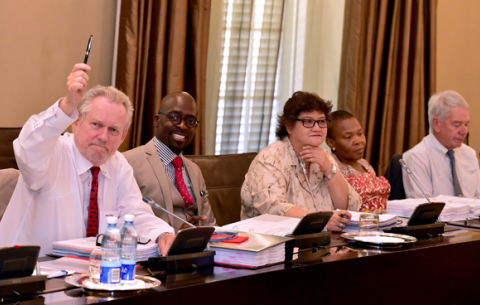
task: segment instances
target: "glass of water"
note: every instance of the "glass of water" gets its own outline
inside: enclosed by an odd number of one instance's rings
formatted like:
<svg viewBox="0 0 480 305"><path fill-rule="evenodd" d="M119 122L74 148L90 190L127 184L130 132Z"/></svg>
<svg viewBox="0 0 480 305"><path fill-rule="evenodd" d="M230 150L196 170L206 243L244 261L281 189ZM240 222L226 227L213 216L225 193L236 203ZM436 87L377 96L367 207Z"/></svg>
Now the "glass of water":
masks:
<svg viewBox="0 0 480 305"><path fill-rule="evenodd" d="M379 227L379 215L377 214L361 214L359 218L359 232L372 233L378 233Z"/></svg>
<svg viewBox="0 0 480 305"><path fill-rule="evenodd" d="M89 278L91 282L95 284L99 284L100 276L100 266L102 259L102 254L101 247L94 247L90 253L89 266Z"/></svg>

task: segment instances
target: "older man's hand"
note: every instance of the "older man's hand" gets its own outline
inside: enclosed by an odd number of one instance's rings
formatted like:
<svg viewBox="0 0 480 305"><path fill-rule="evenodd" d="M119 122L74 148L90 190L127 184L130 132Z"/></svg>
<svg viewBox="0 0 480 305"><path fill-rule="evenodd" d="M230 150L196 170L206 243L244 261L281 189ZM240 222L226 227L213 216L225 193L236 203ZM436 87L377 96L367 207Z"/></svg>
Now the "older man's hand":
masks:
<svg viewBox="0 0 480 305"><path fill-rule="evenodd" d="M175 238L175 235L171 234L167 234L169 235L163 235L158 242L158 247L160 252L162 256L166 256Z"/></svg>
<svg viewBox="0 0 480 305"><path fill-rule="evenodd" d="M82 63L77 63L73 68L70 74L67 79L66 94L64 98L60 102L59 106L61 110L65 113L70 116L74 111L80 103L83 96L87 90L87 85L89 78L87 73L91 70L91 67L87 65Z"/></svg>

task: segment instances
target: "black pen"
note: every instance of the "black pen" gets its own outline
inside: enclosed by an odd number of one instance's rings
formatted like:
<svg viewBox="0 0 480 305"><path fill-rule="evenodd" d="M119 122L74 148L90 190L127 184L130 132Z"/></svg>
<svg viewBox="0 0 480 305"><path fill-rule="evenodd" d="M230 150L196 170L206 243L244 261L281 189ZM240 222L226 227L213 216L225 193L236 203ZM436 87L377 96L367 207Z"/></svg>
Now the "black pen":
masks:
<svg viewBox="0 0 480 305"><path fill-rule="evenodd" d="M84 60L84 64L87 64L88 59L90 52L93 36L94 35L91 35L88 41L86 52Z"/></svg>
<svg viewBox="0 0 480 305"><path fill-rule="evenodd" d="M346 214L340 213L338 213L338 216L342 218L348 218ZM335 211L342 211L340 209L336 209Z"/></svg>

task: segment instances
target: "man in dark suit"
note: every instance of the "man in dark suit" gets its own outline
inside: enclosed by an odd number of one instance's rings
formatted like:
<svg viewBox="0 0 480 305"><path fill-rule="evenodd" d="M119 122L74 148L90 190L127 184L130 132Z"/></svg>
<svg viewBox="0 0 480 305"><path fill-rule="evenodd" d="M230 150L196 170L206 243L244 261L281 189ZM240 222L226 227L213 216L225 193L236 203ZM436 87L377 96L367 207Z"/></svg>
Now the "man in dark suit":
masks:
<svg viewBox="0 0 480 305"><path fill-rule="evenodd" d="M210 205L208 201L204 178L198 166L190 160L182 157L183 150L193 139L198 122L197 117L197 104L191 95L185 92L177 92L165 96L162 100L159 112L155 117L154 122L156 129L155 137L145 145L123 153L134 170L134 175L144 197L150 198L169 211L191 223L202 225L214 225L216 222ZM158 209L154 209L154 213L172 226L176 231L187 226L166 213Z"/></svg>

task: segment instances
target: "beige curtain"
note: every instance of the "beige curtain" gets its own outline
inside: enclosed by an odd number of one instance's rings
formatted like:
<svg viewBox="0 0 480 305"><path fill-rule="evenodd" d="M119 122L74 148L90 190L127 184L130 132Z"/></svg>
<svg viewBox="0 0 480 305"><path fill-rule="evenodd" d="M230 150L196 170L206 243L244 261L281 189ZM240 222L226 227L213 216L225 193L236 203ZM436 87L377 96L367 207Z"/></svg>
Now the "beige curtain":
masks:
<svg viewBox="0 0 480 305"><path fill-rule="evenodd" d="M428 131L427 104L429 96L435 92L436 38L436 16L437 0L347 0L345 7L344 32L343 36L338 108L350 111L357 117L364 130L367 140L366 153L365 157L372 165L379 175L383 175L392 156L397 153L402 153L420 142Z"/></svg>
<svg viewBox="0 0 480 305"><path fill-rule="evenodd" d="M116 82L116 86L130 97L134 105L135 109L132 126L120 150L125 150L147 143L154 135L153 117L158 113L162 97L172 92L181 91L189 92L197 102L199 111L198 118L201 122L198 126L194 140L185 150L184 154L204 154L204 138L205 96L206 64L208 41L208 34L211 0L161 0L157 1L137 0L123 0L121 4Z"/></svg>

